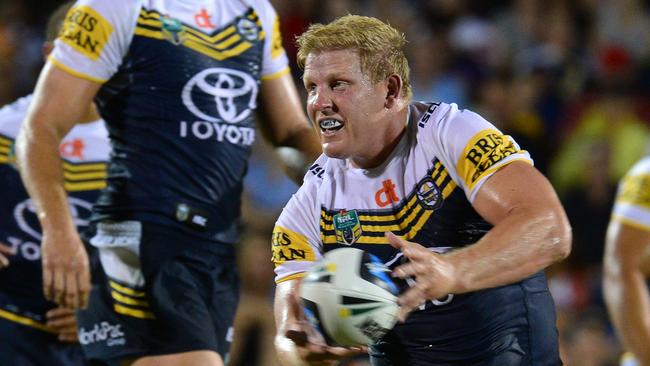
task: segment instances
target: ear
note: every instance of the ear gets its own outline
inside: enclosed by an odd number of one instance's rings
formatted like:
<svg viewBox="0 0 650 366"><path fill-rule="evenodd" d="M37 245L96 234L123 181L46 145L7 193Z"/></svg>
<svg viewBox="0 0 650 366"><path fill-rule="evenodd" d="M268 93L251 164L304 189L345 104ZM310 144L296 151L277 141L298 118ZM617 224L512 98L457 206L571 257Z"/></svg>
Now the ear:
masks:
<svg viewBox="0 0 650 366"><path fill-rule="evenodd" d="M400 76L396 74L391 74L386 80L387 91L385 103L385 108L392 108L401 97L402 89L403 85L402 80Z"/></svg>

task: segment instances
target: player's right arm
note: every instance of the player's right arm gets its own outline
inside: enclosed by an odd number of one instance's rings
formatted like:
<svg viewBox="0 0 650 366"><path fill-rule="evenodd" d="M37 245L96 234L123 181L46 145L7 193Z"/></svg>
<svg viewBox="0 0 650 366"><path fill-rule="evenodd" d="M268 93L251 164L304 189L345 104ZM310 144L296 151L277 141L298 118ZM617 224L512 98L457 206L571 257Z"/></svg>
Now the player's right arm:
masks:
<svg viewBox="0 0 650 366"><path fill-rule="evenodd" d="M83 116L101 84L77 77L55 66L48 62L42 72L23 127L17 138L16 151L23 181L37 208L37 213L42 227L43 237L42 242L43 282L45 297L69 308L86 307L90 286L90 279L87 255L78 234L67 203L67 194L64 187L62 166L59 154L59 146L62 139Z"/></svg>
<svg viewBox="0 0 650 366"><path fill-rule="evenodd" d="M274 309L276 328L275 346L281 363L286 366L308 365L333 365L341 358L359 354L364 351L358 348L332 347L327 345L322 337L307 321L300 305L299 289L303 274L321 257L322 247L320 239L320 205L317 196L327 159L322 155L306 174L303 185L284 208L274 227L272 242L272 260L275 264L276 282Z"/></svg>
<svg viewBox="0 0 650 366"><path fill-rule="evenodd" d="M42 243L43 283L45 296L65 307L72 308L85 307L90 289L88 259L68 208L59 151L59 143L65 135L84 115L101 85L117 71L132 37L140 5L138 1L126 0L103 1L99 0L79 0L68 12L54 49L42 71L21 132L17 138L17 155L23 181L35 204L43 233Z"/></svg>
<svg viewBox="0 0 650 366"><path fill-rule="evenodd" d="M640 365L650 365L650 300L650 295L647 288L646 279L650 271L650 208L647 204L650 192L647 188L650 180L650 158L638 165L622 180L615 203L612 217L607 231L603 283L604 296L612 322L626 350L632 352Z"/></svg>

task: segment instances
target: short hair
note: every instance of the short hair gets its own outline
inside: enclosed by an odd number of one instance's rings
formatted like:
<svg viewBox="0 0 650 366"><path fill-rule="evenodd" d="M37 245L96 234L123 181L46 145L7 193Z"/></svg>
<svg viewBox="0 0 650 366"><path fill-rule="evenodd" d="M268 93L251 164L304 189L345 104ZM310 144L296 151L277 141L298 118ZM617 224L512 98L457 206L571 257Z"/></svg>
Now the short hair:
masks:
<svg viewBox="0 0 650 366"><path fill-rule="evenodd" d="M307 31L297 37L296 42L298 46L297 61L299 67L304 68L306 59L309 53L327 50L333 50L354 49L358 51L360 61L361 71L369 76L373 82L379 82L394 73L401 76L403 83L404 96L410 99L412 94L409 76L410 72L408 62L404 50L407 41L405 35L388 24L372 17L353 15L347 15L338 18L327 24L312 24Z"/></svg>
<svg viewBox="0 0 650 366"><path fill-rule="evenodd" d="M74 5L75 1L67 1L59 6L49 17L47 23L45 37L45 42L53 42L58 36L63 26L64 21L69 10Z"/></svg>

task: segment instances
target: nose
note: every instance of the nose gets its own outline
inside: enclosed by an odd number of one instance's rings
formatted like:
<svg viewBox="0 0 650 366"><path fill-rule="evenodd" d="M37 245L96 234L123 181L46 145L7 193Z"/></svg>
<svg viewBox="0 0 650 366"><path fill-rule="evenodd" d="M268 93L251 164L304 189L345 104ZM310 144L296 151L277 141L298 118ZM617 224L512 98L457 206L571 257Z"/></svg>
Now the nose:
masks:
<svg viewBox="0 0 650 366"><path fill-rule="evenodd" d="M313 109L317 111L322 111L327 109L331 109L333 104L330 96L328 92L322 88L318 88L312 92L312 94L309 99L309 101Z"/></svg>

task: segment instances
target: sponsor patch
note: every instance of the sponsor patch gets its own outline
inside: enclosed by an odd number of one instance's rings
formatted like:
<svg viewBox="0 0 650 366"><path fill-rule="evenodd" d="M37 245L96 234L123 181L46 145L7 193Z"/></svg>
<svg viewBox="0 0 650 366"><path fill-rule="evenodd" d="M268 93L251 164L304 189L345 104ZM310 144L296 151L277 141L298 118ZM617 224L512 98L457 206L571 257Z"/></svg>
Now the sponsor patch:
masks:
<svg viewBox="0 0 650 366"><path fill-rule="evenodd" d="M305 236L288 229L277 225L274 229L272 236L272 261L277 266L285 262L294 260L301 261L315 261L316 259L313 249Z"/></svg>
<svg viewBox="0 0 650 366"><path fill-rule="evenodd" d="M77 6L70 9L67 14L59 39L92 60L97 60L113 31L112 25L96 11L88 6Z"/></svg>
<svg viewBox="0 0 650 366"><path fill-rule="evenodd" d="M333 221L337 243L345 245L350 245L357 241L361 237L362 231L361 225L356 210L342 210L333 216Z"/></svg>
<svg viewBox="0 0 650 366"><path fill-rule="evenodd" d="M650 209L650 175L644 174L640 175L627 176L623 179L616 199L617 203L626 203L643 207L643 208Z"/></svg>
<svg viewBox="0 0 650 366"><path fill-rule="evenodd" d="M514 143L510 137L492 129L486 129L478 133L468 142L458 163L457 170L459 175L470 189L484 176L490 174L499 163L508 157L521 151Z"/></svg>

